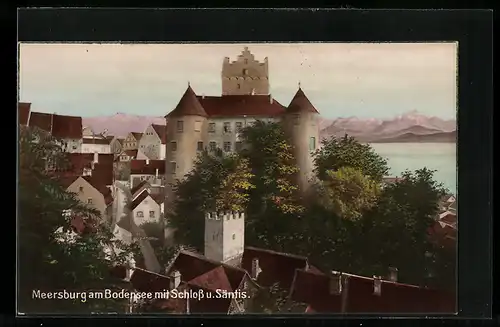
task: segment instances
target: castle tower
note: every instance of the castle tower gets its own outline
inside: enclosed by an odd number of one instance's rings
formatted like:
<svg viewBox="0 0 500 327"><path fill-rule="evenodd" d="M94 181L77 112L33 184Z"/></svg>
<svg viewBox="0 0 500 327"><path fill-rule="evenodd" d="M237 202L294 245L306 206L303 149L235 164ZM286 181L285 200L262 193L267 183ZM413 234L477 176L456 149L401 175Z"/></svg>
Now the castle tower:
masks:
<svg viewBox="0 0 500 327"><path fill-rule="evenodd" d="M165 172L165 212L172 210L171 205L173 198L173 192L172 187L175 183L177 179L181 179L192 169L199 150L205 148L203 142L206 138L207 134L207 114L198 100L195 93L189 85L175 109L166 116L166 141L167 139L165 162L166 167Z"/></svg>
<svg viewBox="0 0 500 327"><path fill-rule="evenodd" d="M270 94L268 64L268 57L264 58L264 63L255 60L254 55L245 47L241 54L238 56L236 61L230 62L229 57L225 57L223 63L221 75L222 81L222 95L248 95L252 94L261 95L266 95Z"/></svg>
<svg viewBox="0 0 500 327"><path fill-rule="evenodd" d="M284 130L293 148L294 155L298 166L300 170L297 176L297 183L301 191L308 191L310 179L314 177L314 166L312 153L317 149L319 140L319 130L318 119L319 113L309 100L302 90L299 84L299 88L288 107L283 119Z"/></svg>
<svg viewBox="0 0 500 327"><path fill-rule="evenodd" d="M232 212L227 212L223 213L205 213L205 244L204 255L209 259L234 265L238 265L238 264L242 257L244 250L245 216L244 213Z"/></svg>

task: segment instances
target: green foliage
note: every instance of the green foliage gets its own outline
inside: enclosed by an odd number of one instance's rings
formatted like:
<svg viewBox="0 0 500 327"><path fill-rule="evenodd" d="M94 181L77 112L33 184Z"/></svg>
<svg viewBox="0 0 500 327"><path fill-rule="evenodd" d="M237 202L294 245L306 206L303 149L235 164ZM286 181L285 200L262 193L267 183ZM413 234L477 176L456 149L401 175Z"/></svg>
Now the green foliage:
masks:
<svg viewBox="0 0 500 327"><path fill-rule="evenodd" d="M251 299L251 307L249 311L252 313L270 314L277 313L303 313L305 310L305 306L290 300L289 297L289 289L281 287L279 283L275 283L268 287L261 287L255 291Z"/></svg>
<svg viewBox="0 0 500 327"><path fill-rule="evenodd" d="M377 182L381 181L383 176L387 175L389 169L388 168L386 160L376 153L374 151L369 144L364 144L360 143L352 137L347 136L343 138L337 138L333 137L328 140L326 139L322 140L322 146L314 153L314 158L316 169L316 173L319 179L323 180L327 178L327 171L331 170L336 171L344 167L349 167L356 168L362 171L363 175L367 175Z"/></svg>
<svg viewBox="0 0 500 327"><path fill-rule="evenodd" d="M254 187L250 181L252 176L246 159L233 154L227 155L218 150L213 153L206 151L202 152L197 159L193 170L182 180L175 185L176 198L174 202L175 212L168 215L168 227L174 229L174 237L178 243L194 247L199 251L203 251L204 237L204 213L218 211L244 211L249 200L248 191Z"/></svg>
<svg viewBox="0 0 500 327"><path fill-rule="evenodd" d="M148 237L150 243L161 266L167 266L168 262L174 257L178 250L178 248L173 246L166 246L163 241L164 230L163 229L162 224L154 222L149 222L139 225Z"/></svg>
<svg viewBox="0 0 500 327"><path fill-rule="evenodd" d="M101 218L99 212L80 203L73 194L67 192L61 185L57 177L47 172L47 168L62 168L67 162L58 141L41 130L22 129L19 136L19 155L18 252L18 307L20 312L32 313L37 312L102 312L109 311L124 312L126 303L115 300L90 300L86 302L66 300L44 300L31 298L33 290L41 290L42 292L102 290L106 288L113 289L121 286L108 276L110 265L125 262L128 248L119 242L112 240L112 234ZM68 212L84 219L87 225L92 227L84 233L70 237L71 226ZM122 250L118 255L115 250Z"/></svg>
<svg viewBox="0 0 500 327"><path fill-rule="evenodd" d="M342 167L336 171L330 170L326 171L326 175L324 180L318 183L319 199L325 207L334 212L336 215L344 217L346 219L360 219L364 211L373 207L377 200L380 190L380 184L374 181L368 176L363 175L363 172L356 168L348 167Z"/></svg>

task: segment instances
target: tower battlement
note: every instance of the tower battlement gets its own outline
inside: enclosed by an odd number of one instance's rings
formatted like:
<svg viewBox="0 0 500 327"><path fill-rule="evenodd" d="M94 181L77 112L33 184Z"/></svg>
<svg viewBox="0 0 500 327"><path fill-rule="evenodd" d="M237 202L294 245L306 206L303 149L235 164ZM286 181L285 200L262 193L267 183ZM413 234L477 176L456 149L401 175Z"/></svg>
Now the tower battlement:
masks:
<svg viewBox="0 0 500 327"><path fill-rule="evenodd" d="M230 211L226 211L228 212L209 212L205 213L205 219L208 220L220 220L220 221L236 219L244 219L245 214L242 212Z"/></svg>

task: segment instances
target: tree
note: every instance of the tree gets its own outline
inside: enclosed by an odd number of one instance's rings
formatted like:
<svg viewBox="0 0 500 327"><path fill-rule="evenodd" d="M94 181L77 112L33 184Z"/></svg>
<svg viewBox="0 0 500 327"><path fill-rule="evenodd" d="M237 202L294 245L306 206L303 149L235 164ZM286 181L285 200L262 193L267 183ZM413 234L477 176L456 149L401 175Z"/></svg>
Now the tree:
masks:
<svg viewBox="0 0 500 327"><path fill-rule="evenodd" d="M43 292L85 292L92 290L114 289L122 286L108 274L112 264L122 264L126 262L127 247L117 241L112 240L112 234L97 210L87 207L76 199L75 195L66 191L56 174L49 173L63 167L67 162L59 141L41 130L22 128L19 135L19 154L18 243L18 307L20 312L59 312L63 313L74 312L124 312L126 303L119 300L107 299L96 300L66 299L44 300L33 298L33 294L39 290ZM79 233L72 233L72 223L76 218L84 222L85 229ZM122 249L121 255L116 253L116 249Z"/></svg>
<svg viewBox="0 0 500 327"><path fill-rule="evenodd" d="M359 226L359 235L363 235L363 240L357 247L353 244L354 250L365 259L362 267L357 268L368 273L386 275L388 267L396 267L399 271L399 277L402 281L422 285L428 285L432 283L440 288L454 278L454 274L443 274L451 264L452 257L446 258L442 253L441 249L430 240L428 233L429 228L435 223L435 219L439 211L439 200L445 193L444 187L433 179L433 171L425 168L413 172L407 171L402 174L402 178L397 182L384 188L376 206L365 215ZM431 279L428 278L430 272L435 276Z"/></svg>
<svg viewBox="0 0 500 327"><path fill-rule="evenodd" d="M360 219L364 211L374 206L380 191L380 184L371 180L370 176L365 176L361 170L351 167L341 167L338 171L328 170L327 169L324 180L319 182L316 188L319 196L318 198L325 207L329 209L337 215L347 219Z"/></svg>
<svg viewBox="0 0 500 327"><path fill-rule="evenodd" d="M171 259L177 254L178 248L174 246L166 246L163 241L164 230L161 224L156 222L148 222L142 224L139 226L145 233L148 237L150 243L159 262L161 266L166 267Z"/></svg>
<svg viewBox="0 0 500 327"><path fill-rule="evenodd" d="M174 190L176 196L173 207L175 212L169 214L167 218L168 227L174 229L174 236L177 242L184 245L191 246L200 251L204 249L204 225L205 213L223 211L245 211L248 201L248 192L253 186L250 180L252 176L247 160L235 154L225 154L219 149L213 152L204 151L198 156L193 169L186 177L175 185Z"/></svg>
<svg viewBox="0 0 500 327"><path fill-rule="evenodd" d="M364 144L360 143L352 137L346 136L342 138L333 137L328 140L326 139L322 140L322 146L314 153L314 160L316 168L316 173L319 179L323 180L327 178L327 171L331 170L336 171L344 167L350 167L358 169L365 175L371 176L372 180L377 182L381 181L383 176L387 175L389 171L386 160L376 153L374 151L369 144Z"/></svg>
<svg viewBox="0 0 500 327"><path fill-rule="evenodd" d="M303 313L305 310L305 306L293 301L289 298L289 289L283 288L279 283L275 283L267 287L262 286L252 294L250 313L257 313L269 314L282 313Z"/></svg>

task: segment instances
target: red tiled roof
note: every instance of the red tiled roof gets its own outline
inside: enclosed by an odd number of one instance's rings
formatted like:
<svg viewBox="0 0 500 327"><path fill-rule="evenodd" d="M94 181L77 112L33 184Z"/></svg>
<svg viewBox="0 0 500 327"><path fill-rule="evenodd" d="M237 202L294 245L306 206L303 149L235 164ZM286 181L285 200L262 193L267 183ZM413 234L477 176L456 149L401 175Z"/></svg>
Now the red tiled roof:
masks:
<svg viewBox="0 0 500 327"><path fill-rule="evenodd" d="M92 163L94 160L94 154L88 153L67 153L66 155L68 160L67 167L61 167L57 173L60 176L72 176L74 175L79 176L84 174L84 169L92 169ZM112 178L113 172L113 154L98 154L98 163L94 164L94 169L92 174L96 173L107 182Z"/></svg>
<svg viewBox="0 0 500 327"><path fill-rule="evenodd" d="M31 112L29 120L28 125L32 127L36 127L43 130L47 132L51 132L52 128L52 114L43 113L37 112Z"/></svg>
<svg viewBox="0 0 500 327"><path fill-rule="evenodd" d="M157 133L161 140L162 144L166 144L166 125L162 125L152 124L152 126L156 133Z"/></svg>
<svg viewBox="0 0 500 327"><path fill-rule="evenodd" d="M28 124L30 114L31 104L32 103L20 102L18 104L18 118L19 124L27 126Z"/></svg>
<svg viewBox="0 0 500 327"><path fill-rule="evenodd" d="M219 266L201 275L196 277L188 282L189 285L193 285L214 291L219 290L223 290L232 291L233 289L229 281L225 271L223 267Z"/></svg>
<svg viewBox="0 0 500 327"><path fill-rule="evenodd" d="M166 276L158 274L148 271L141 269L135 269L132 275L130 280L133 286L137 291L144 292L157 292L165 290L169 290L170 286L170 278Z"/></svg>
<svg viewBox="0 0 500 327"><path fill-rule="evenodd" d="M291 102L287 108L287 113L295 113L308 112L319 113L316 109L312 104L304 93L300 87L297 92L293 98Z"/></svg>
<svg viewBox="0 0 500 327"><path fill-rule="evenodd" d="M306 257L298 256L269 250L250 247L245 247L242 262L242 268L249 272L252 270L252 261L254 258L259 259L259 266L261 270L260 274L258 275L257 284L265 286L270 286L275 283L279 282L280 286L284 288L288 288L291 286L295 273L296 269L305 269L308 265L308 261Z"/></svg>
<svg viewBox="0 0 500 327"><path fill-rule="evenodd" d="M100 178L92 176L83 176L82 178L84 179L104 196L105 203L106 205L110 205L113 201L112 193L110 189L102 182Z"/></svg>
<svg viewBox="0 0 500 327"><path fill-rule="evenodd" d="M163 204L165 199L163 194L161 193L157 193L155 194L150 194L151 198L157 203L160 205Z"/></svg>
<svg viewBox="0 0 500 327"><path fill-rule="evenodd" d="M113 165L107 165L103 163L96 163L95 165L94 163L94 168L92 171L92 178L93 178L100 181L99 182L105 185L113 185L114 180Z"/></svg>
<svg viewBox="0 0 500 327"><path fill-rule="evenodd" d="M445 212L441 214L439 220L448 224L456 224L456 214L451 212Z"/></svg>
<svg viewBox="0 0 500 327"><path fill-rule="evenodd" d="M83 144L95 144L106 145L110 143L110 140L106 138L84 138L83 140Z"/></svg>
<svg viewBox="0 0 500 327"><path fill-rule="evenodd" d="M78 139L82 138L82 117L57 115L55 114L53 115L52 132L52 136L59 138L65 138Z"/></svg>
<svg viewBox="0 0 500 327"><path fill-rule="evenodd" d="M250 116L277 116L285 113L285 107L275 100L272 100L271 96L267 95L226 95L222 96L216 96L198 97L199 101L205 110L209 117Z"/></svg>
<svg viewBox="0 0 500 327"><path fill-rule="evenodd" d="M173 110L165 117L175 117L191 115L206 117L207 114L203 107L198 100L195 93L189 85L187 89L174 110Z"/></svg>
<svg viewBox="0 0 500 327"><path fill-rule="evenodd" d="M130 166L130 174L149 175L156 175L156 169L158 169L158 175L165 175L165 160L149 160L149 164L147 160L132 160Z"/></svg>
<svg viewBox="0 0 500 327"><path fill-rule="evenodd" d="M185 251L181 251L175 259L167 274L168 276L173 270L177 270L180 272L182 281L188 282L200 276L205 275L202 279L207 279L207 284L209 278L214 276L210 274L204 275L207 273L218 267L222 267L232 290L238 289L243 279L247 274L245 270L210 260L201 255ZM220 276L222 270L217 270L216 274ZM200 285L204 283L198 279L197 283ZM229 285L223 284L227 286Z"/></svg>
<svg viewBox="0 0 500 327"><path fill-rule="evenodd" d="M455 311L455 296L446 292L422 288L412 285L382 281L381 295L374 295L374 279L355 275L345 274L349 277L348 286L343 290L347 292L345 309L345 313L451 313ZM342 312L341 295L330 294L330 279L329 275L301 270L297 270L293 286L290 293L291 298L295 301L309 304L310 312L337 313Z"/></svg>

